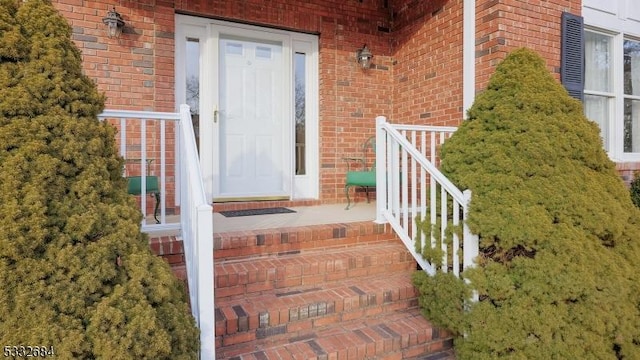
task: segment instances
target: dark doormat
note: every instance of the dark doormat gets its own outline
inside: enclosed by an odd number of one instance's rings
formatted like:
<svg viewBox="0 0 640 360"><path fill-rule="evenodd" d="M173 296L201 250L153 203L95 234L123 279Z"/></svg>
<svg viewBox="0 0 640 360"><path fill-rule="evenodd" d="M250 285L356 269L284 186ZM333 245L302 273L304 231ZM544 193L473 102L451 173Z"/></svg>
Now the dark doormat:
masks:
<svg viewBox="0 0 640 360"><path fill-rule="evenodd" d="M226 217L233 217L250 216L261 215L274 214L291 213L295 213L295 211L284 207L276 207L272 208L251 209L245 210L223 211L219 213Z"/></svg>

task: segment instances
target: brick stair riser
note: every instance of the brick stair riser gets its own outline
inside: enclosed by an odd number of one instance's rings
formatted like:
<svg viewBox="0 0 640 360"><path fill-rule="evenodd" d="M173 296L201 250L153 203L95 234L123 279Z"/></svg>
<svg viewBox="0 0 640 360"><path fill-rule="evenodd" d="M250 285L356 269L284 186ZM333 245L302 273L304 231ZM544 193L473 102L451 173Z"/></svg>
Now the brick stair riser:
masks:
<svg viewBox="0 0 640 360"><path fill-rule="evenodd" d="M350 311L373 305L388 305L400 301L416 298L417 292L406 277L403 281L393 277L395 284L391 287L385 287L385 290L366 288L367 284L358 286L350 285L357 281L327 289L312 288L305 292L299 292L291 294L255 296L251 299L245 298L220 300L216 300L216 310L222 312L217 318L221 320L234 321L242 317L257 316L266 312L271 312L268 324L263 321L262 326L271 326L278 325L282 322L274 322L279 318L286 318L282 315L276 316L272 314L288 314L294 321L306 317L296 316L293 312L305 314L304 308L308 308L307 313L315 313L314 307L319 307L328 311L320 311L320 315L327 313Z"/></svg>
<svg viewBox="0 0 640 360"><path fill-rule="evenodd" d="M381 276L372 276L362 279L358 278L331 284L325 284L321 287L305 288L283 293L272 293L235 299L218 300L216 306L216 334L223 338L220 343L226 345L283 334L290 336L295 333L346 321L417 307L417 292L411 283L410 274L405 271L393 275ZM254 332L256 335L247 335L243 332Z"/></svg>
<svg viewBox="0 0 640 360"><path fill-rule="evenodd" d="M261 343L257 347L253 342L247 349L241 346L222 348L217 355L219 359L324 359L403 359L415 357L431 352L437 352L451 348L452 344L448 333L431 328L425 320L419 317L398 319L380 324L373 321L369 324L365 321L350 322L354 328L329 328L315 332L302 332L298 335L287 337L284 342L277 346L270 347L266 344ZM260 351L255 349L269 349Z"/></svg>
<svg viewBox="0 0 640 360"><path fill-rule="evenodd" d="M340 248L358 245L374 244L380 242L388 242L397 240L394 235L384 234L380 235L369 235L345 238L334 238L319 240L300 242L295 242L291 241L269 244L263 244L256 241L250 237L219 240L225 244L220 244L214 247L214 259L217 261L230 259L249 258L254 256L275 255L297 251ZM223 242L230 242L227 244Z"/></svg>
<svg viewBox="0 0 640 360"><path fill-rule="evenodd" d="M279 231L259 230L221 234L214 234L214 259L219 260L245 258L254 256L279 254L294 251L337 248L366 244L374 244L380 242L392 241L397 238L388 225L378 225L370 223L355 223L351 224L331 225L322 225L289 229L280 229Z"/></svg>
<svg viewBox="0 0 640 360"><path fill-rule="evenodd" d="M293 321L274 326L243 331L235 324L231 327L223 326L218 327L218 322L216 322L216 332L231 329L239 330L233 334L216 337L216 342L224 346L234 345L246 342L254 342L265 345L277 342L283 338L287 338L300 336L314 330L321 329L329 325L345 321L348 321L371 316L376 316L387 312L414 307L418 304L416 300L409 300L395 303L385 306L371 307L354 311L339 313L331 313L316 317ZM250 318L244 323L246 327L251 327L260 323L258 318L252 319ZM285 320L282 316L279 321Z"/></svg>
<svg viewBox="0 0 640 360"><path fill-rule="evenodd" d="M351 338L352 344L348 347L339 349L323 342L324 348L319 342L317 338L312 338L308 340L270 348L264 350L248 349L226 351L222 349L217 354L217 359L240 360L292 360L296 359L315 360L338 360L342 359L365 360L377 359L382 360L451 360L456 359L452 350L453 344L452 338L445 338L428 340L420 339L420 335L413 335L375 341L367 339L365 343L359 343ZM322 349L324 353L318 354L318 349Z"/></svg>
<svg viewBox="0 0 640 360"><path fill-rule="evenodd" d="M334 281L350 278L361 277L398 271L410 271L415 269L415 263L409 254L395 253L381 259L368 260L361 258L354 258L334 260L329 259L325 261L315 263L282 265L276 268L255 268L255 264L217 264L215 278L216 298L221 299L232 297L241 297L249 294L288 288Z"/></svg>
<svg viewBox="0 0 640 360"><path fill-rule="evenodd" d="M169 263L172 268L178 268L185 265L183 241L174 236L161 236L159 237L153 237L149 238L149 246L153 254L154 254L162 258Z"/></svg>

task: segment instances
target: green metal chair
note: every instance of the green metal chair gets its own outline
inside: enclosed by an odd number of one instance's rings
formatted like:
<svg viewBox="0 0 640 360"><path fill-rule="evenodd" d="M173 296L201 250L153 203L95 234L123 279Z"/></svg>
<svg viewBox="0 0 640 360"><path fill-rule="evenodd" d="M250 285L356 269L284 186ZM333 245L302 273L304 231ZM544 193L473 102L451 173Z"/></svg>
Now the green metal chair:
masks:
<svg viewBox="0 0 640 360"><path fill-rule="evenodd" d="M352 187L364 187L368 204L370 202L369 195L369 188L376 186L375 155L376 146L375 141L375 136L370 136L362 145L362 156L358 157L347 157L343 159L347 162L347 169L345 187L345 192L348 203L345 209L346 210L350 209L351 201L349 195L349 189ZM374 155L374 159L371 166L367 166L368 153L370 152ZM352 166L356 167L355 164L359 164L358 170L352 170Z"/></svg>
<svg viewBox="0 0 640 360"><path fill-rule="evenodd" d="M160 192L159 181L158 176L147 175L145 181L145 190L146 194L152 195L155 199L154 218L157 224L161 224L158 218L158 214L160 202ZM129 176L131 177L126 177L127 181L127 190L129 194L138 196L142 194L142 176ZM149 166L153 159L149 159L147 162L147 173L149 173Z"/></svg>

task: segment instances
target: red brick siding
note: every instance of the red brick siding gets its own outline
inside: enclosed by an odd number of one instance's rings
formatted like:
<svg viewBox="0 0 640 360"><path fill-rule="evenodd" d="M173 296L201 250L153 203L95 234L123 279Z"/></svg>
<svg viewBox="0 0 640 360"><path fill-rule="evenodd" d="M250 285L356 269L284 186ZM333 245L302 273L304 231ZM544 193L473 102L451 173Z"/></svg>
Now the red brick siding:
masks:
<svg viewBox="0 0 640 360"><path fill-rule="evenodd" d="M625 163L617 163L617 169L626 185L630 185L630 182L635 178L635 174L640 171L640 162L629 162Z"/></svg>
<svg viewBox="0 0 640 360"><path fill-rule="evenodd" d="M476 90L480 91L486 87L489 78L493 72L496 65L505 57L508 52L521 47L527 47L536 51L546 60L548 68L559 80L560 62L561 16L563 11L581 15L581 0L557 0L533 2L524 0L476 0Z"/></svg>
<svg viewBox="0 0 640 360"><path fill-rule="evenodd" d="M393 55L395 62L392 82L394 86L393 108L391 121L395 123L443 125L458 125L462 118L462 61L463 45L462 41L463 21L463 9L461 0L439 0L427 2L411 0L401 2L396 9L394 22Z"/></svg>
<svg viewBox="0 0 640 360"><path fill-rule="evenodd" d="M160 5L153 1L125 1L115 5L117 10L126 22L125 32L119 39L110 39L105 36L105 27L101 20L114 5L113 1L102 1L58 0L53 3L68 20L73 28L73 38L83 55L85 73L97 82L99 89L107 95L106 107L112 109L123 109L165 111L174 111L174 58L173 44L174 8Z"/></svg>

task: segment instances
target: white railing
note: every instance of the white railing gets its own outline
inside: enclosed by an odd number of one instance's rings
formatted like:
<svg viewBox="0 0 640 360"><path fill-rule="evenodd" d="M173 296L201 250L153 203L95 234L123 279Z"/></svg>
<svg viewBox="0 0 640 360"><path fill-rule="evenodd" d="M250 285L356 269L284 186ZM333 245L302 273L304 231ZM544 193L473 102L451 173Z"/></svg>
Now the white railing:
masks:
<svg viewBox="0 0 640 360"><path fill-rule="evenodd" d="M377 206L376 222L389 223L418 263L428 273L433 276L438 268L445 272L452 271L458 278L463 269L474 266L474 261L478 254L478 237L470 232L466 222L471 194L470 190L461 191L438 170L439 156L437 152L444 141L456 131L455 127L422 126L416 125L396 125L388 123L385 117L379 115L376 119L376 178Z"/></svg>
<svg viewBox="0 0 640 360"><path fill-rule="evenodd" d="M116 139L120 154L125 160L124 177L138 176L142 179L153 176L158 178L160 204L158 217L159 223L155 222L154 213L156 204L153 196L139 195L138 199L143 217L141 227L144 232L175 229L179 228L177 217L167 214L168 209L174 210L177 202L175 176L176 165L174 161L178 157L172 156L177 150L173 147L167 148L167 143L174 143L176 125L179 119L179 113L138 111L106 110L97 117L116 126L118 130L118 135ZM147 194L147 181L140 181L141 194Z"/></svg>
<svg viewBox="0 0 640 360"><path fill-rule="evenodd" d="M116 139L120 150L120 154L125 160L124 177L139 176L144 179L148 176L158 176L160 193L160 223L156 224L152 212L155 207L146 196L139 196L141 210L144 216L140 229L145 232L153 232L161 230L179 230L183 241L191 309L200 331L200 360L215 360L215 335L213 269L213 221L212 208L207 202L204 189L189 107L182 104L179 113L111 110L105 110L98 118L113 123L118 129L119 134ZM140 181L140 194L147 194L146 181ZM171 210L172 215L168 215L166 210ZM168 148L166 144L176 144ZM176 164L175 159L181 160Z"/></svg>
<svg viewBox="0 0 640 360"><path fill-rule="evenodd" d="M215 360L214 288L213 283L214 276L213 255L213 211L206 198L194 134L188 105L181 105L180 110L179 139L178 137L180 160L179 165L181 182L180 195L182 211L181 224L192 312L200 330L201 351L200 360Z"/></svg>

